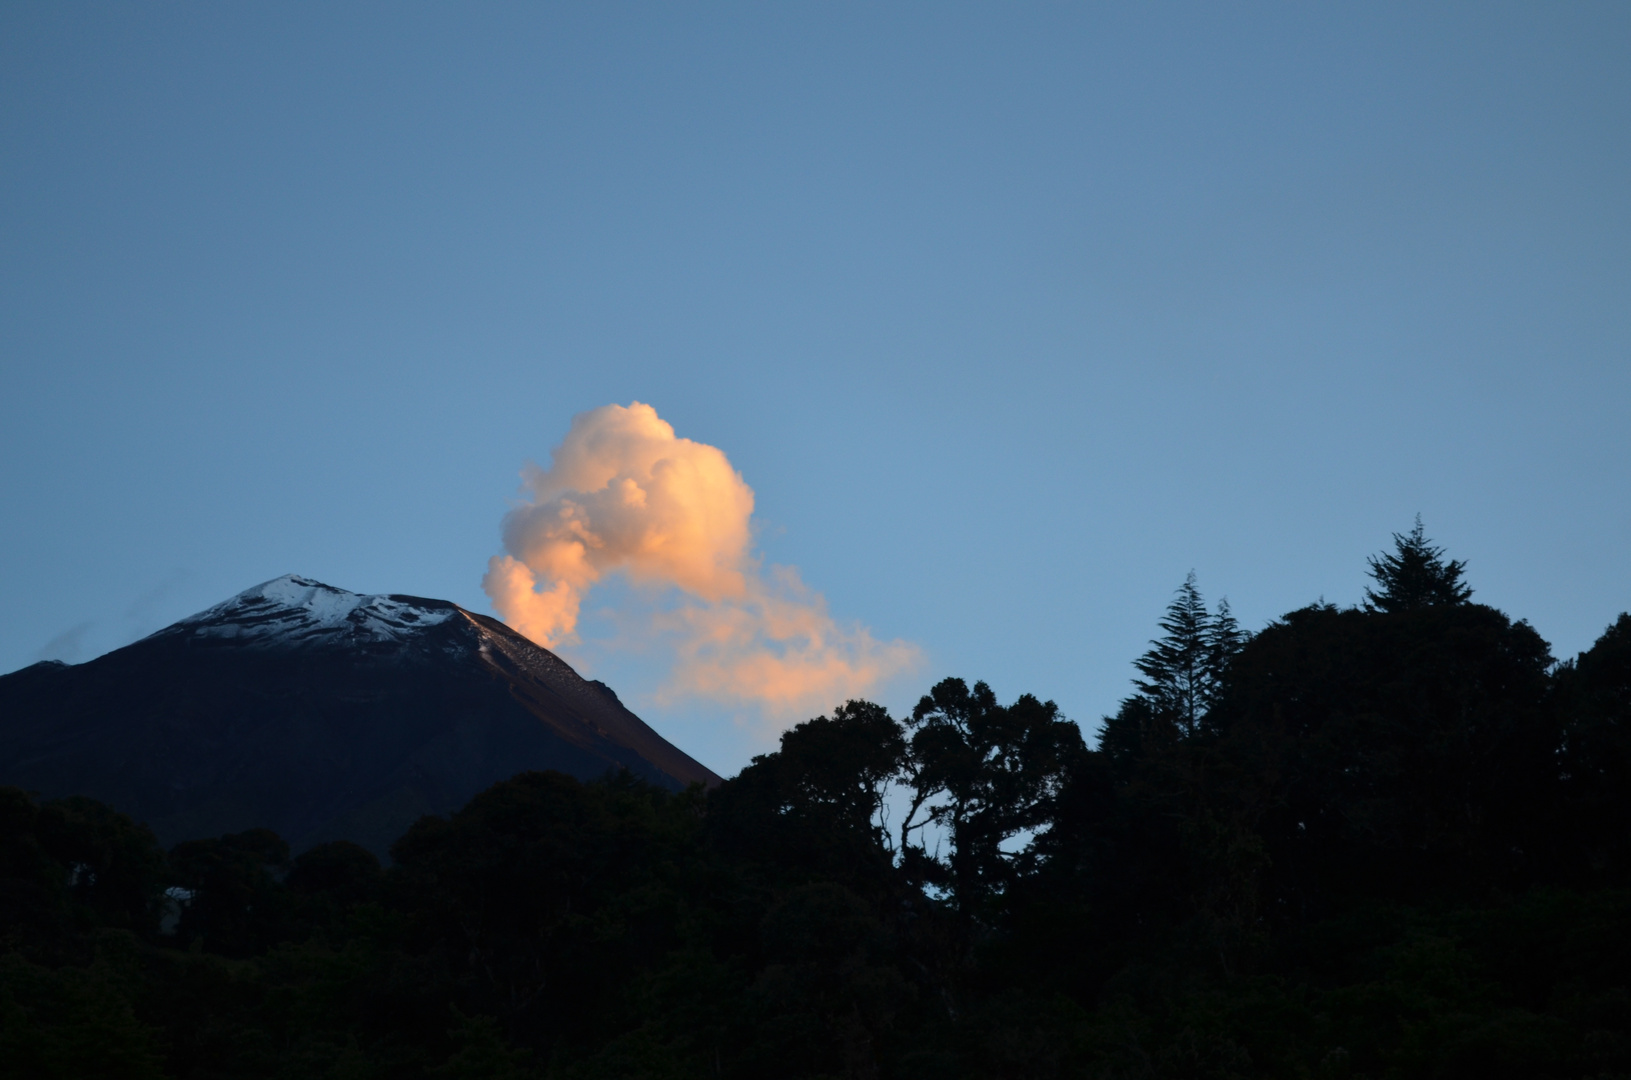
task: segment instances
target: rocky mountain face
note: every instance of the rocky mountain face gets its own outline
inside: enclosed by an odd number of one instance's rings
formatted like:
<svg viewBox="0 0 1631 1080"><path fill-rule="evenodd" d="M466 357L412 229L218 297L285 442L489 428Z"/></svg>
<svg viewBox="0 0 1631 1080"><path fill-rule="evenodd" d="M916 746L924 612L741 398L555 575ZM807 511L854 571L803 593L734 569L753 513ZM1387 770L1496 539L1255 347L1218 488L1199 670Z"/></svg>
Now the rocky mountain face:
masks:
<svg viewBox="0 0 1631 1080"><path fill-rule="evenodd" d="M559 658L496 621L445 601L398 595L362 596L291 575L273 580L123 648L77 666L49 661L0 677L0 781L54 797L79 793L93 797L148 823L164 843L263 826L279 832L297 851L329 839L351 839L381 854L421 814L450 812L493 783L525 770L555 769L586 780L620 769L674 790L720 778L652 731L602 683L585 680Z"/></svg>

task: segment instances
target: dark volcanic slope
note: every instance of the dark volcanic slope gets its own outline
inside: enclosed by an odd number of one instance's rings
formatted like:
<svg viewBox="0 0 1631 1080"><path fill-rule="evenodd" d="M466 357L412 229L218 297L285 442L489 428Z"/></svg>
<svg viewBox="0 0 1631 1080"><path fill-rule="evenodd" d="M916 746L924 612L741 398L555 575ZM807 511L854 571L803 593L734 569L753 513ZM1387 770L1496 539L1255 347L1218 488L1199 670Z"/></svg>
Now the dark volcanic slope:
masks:
<svg viewBox="0 0 1631 1080"><path fill-rule="evenodd" d="M87 794L149 823L165 843L265 825L288 839L297 851L326 839L349 838L382 853L420 814L449 812L492 783L526 769L555 769L586 779L620 768L672 789L719 778L662 738L599 683L584 680L559 658L502 625L445 601L403 596L360 596L290 575L274 580L122 649L81 665L42 663L0 678L0 781L54 796Z"/></svg>

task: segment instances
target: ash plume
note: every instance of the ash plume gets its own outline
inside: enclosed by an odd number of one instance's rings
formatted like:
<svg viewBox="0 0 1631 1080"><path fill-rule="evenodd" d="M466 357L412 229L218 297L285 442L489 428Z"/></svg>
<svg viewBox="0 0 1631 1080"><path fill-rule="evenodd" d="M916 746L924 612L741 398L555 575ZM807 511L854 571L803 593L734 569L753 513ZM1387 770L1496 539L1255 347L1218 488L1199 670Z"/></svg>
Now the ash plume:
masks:
<svg viewBox="0 0 1631 1080"><path fill-rule="evenodd" d="M830 615L823 596L802 583L794 567L763 568L752 549L754 493L719 448L677 436L651 405L635 402L627 406L609 405L577 415L546 470L530 464L523 472L523 502L504 517L502 532L505 553L491 558L482 586L507 624L547 648L574 642L583 598L596 583L615 573L648 590L677 590L683 602L675 609L649 613L649 628L673 646L676 665L661 693L667 700L690 695L756 706L769 715L785 717L860 695L916 665L921 652L909 642L876 640L863 625L842 625Z"/></svg>

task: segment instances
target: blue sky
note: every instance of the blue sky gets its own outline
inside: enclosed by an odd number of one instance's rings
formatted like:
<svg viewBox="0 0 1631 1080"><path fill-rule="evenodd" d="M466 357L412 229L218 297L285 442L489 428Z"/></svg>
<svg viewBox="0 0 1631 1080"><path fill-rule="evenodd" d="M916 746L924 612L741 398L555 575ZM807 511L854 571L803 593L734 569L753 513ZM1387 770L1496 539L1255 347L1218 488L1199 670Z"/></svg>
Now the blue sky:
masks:
<svg viewBox="0 0 1631 1080"><path fill-rule="evenodd" d="M489 611L480 581L527 460L545 463L575 414L611 403L650 402L680 435L721 448L755 492L757 550L823 593L833 615L921 648L923 669L878 691L900 708L946 673L1052 698L1088 728L1116 704L1171 592L1191 569L1251 627L1312 600L1358 601L1366 559L1419 512L1485 601L1531 621L1563 657L1586 648L1631 596L1631 8L1483 3L1463 5L4 5L0 27L0 671L52 654L80 660L291 570L349 589L441 596ZM766 729L720 705L656 702L662 658L605 643L628 593L613 581L589 597L580 659L679 744L728 773L765 745Z"/></svg>

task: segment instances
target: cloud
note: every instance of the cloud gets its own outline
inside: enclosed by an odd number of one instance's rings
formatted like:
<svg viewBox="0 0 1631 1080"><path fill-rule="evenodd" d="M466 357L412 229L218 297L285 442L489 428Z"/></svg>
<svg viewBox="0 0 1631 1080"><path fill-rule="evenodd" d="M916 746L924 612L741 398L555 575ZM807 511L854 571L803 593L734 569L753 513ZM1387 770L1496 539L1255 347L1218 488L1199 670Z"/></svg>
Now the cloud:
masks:
<svg viewBox="0 0 1631 1080"><path fill-rule="evenodd" d="M674 642L676 665L663 691L664 697L697 696L758 706L771 715L789 715L860 695L917 664L920 652L908 642L878 642L865 627L838 625L821 595L805 586L793 568L762 569L751 547L754 493L720 449L678 436L651 406L636 402L626 407L611 404L576 416L547 470L530 465L523 473L524 502L505 516L502 532L505 554L491 558L482 586L506 623L547 648L574 642L583 596L607 575L620 574L637 586L678 590L684 601L675 609L651 614L651 629Z"/></svg>
<svg viewBox="0 0 1631 1080"><path fill-rule="evenodd" d="M847 698L863 696L873 687L918 665L921 657L918 647L903 641L878 642L864 626L841 627L828 613L824 598L803 585L793 567L775 567L770 585L752 578L746 596L732 602L685 607L661 620L680 631L680 662L665 696L697 695L720 700L757 704L769 714L788 718L812 707L825 708Z"/></svg>

